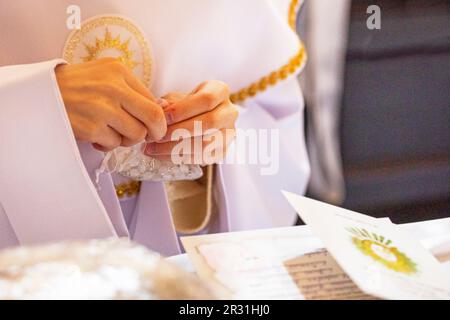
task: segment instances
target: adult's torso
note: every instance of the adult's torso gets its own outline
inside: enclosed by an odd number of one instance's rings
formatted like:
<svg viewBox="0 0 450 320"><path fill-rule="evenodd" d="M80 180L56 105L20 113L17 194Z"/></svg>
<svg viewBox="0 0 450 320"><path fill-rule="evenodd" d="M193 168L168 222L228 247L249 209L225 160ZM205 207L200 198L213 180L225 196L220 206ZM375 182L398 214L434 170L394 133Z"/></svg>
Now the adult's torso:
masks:
<svg viewBox="0 0 450 320"><path fill-rule="evenodd" d="M271 71L290 59L297 49L298 44L294 34L269 1L255 0L232 1L226 0L163 0L77 0L46 1L20 0L16 1L1 1L0 6L0 66L31 63L61 57L65 42L72 30L68 29L66 23L69 16L66 9L71 5L79 5L82 22L97 15L112 14L126 16L142 29L145 36L151 44L151 50L154 58L152 91L158 95L177 90L187 91L206 79L215 78L229 83L233 90L238 90Z"/></svg>

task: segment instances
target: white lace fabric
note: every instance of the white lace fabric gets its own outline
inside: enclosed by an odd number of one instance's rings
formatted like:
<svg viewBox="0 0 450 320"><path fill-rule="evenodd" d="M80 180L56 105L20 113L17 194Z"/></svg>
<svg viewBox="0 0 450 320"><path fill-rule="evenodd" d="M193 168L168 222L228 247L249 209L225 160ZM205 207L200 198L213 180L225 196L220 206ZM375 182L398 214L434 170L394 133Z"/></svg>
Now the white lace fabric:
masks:
<svg viewBox="0 0 450 320"><path fill-rule="evenodd" d="M144 154L143 150L145 146L145 142L131 147L119 147L107 153L101 165L96 172L96 181L98 184L99 175L104 172L114 173L115 172L121 175L137 181L167 181L194 180L199 178L203 175L203 171L199 165L185 164L176 164L170 161L162 161Z"/></svg>

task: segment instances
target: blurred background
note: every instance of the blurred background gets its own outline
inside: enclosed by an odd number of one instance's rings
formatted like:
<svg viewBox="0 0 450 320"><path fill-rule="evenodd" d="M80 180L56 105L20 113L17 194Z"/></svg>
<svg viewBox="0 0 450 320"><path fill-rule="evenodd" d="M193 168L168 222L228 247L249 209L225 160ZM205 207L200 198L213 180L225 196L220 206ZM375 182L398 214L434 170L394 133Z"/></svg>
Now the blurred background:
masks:
<svg viewBox="0 0 450 320"><path fill-rule="evenodd" d="M377 217L387 216L397 223L401 223L450 217L450 0L444 0L307 0L300 14L298 29L308 49L309 61L304 73L300 77L306 100L307 136L313 174L307 195L324 201ZM378 5L381 10L381 29L370 30L366 24L370 15L366 9L371 5Z"/></svg>

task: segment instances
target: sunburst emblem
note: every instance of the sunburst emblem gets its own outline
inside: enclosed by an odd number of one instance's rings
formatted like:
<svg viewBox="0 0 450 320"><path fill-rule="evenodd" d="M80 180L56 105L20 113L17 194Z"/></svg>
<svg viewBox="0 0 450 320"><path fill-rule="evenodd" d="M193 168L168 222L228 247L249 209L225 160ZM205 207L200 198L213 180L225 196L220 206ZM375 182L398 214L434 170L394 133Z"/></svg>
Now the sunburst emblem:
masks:
<svg viewBox="0 0 450 320"><path fill-rule="evenodd" d="M95 45L90 45L84 42L84 45L89 55L81 58L86 62L95 60L106 51L112 51L112 55L116 55L117 59L121 62L131 70L133 70L139 63L133 60L134 50L130 50L129 46L131 38L129 38L122 42L120 35L113 37L110 31L106 27L104 37L102 40L96 37L95 41ZM111 56L111 52L110 53L106 56Z"/></svg>
<svg viewBox="0 0 450 320"><path fill-rule="evenodd" d="M347 229L352 235L352 243L364 254L388 268L397 272L405 274L413 274L417 272L417 265L405 254L392 245L392 241L382 236L372 232L367 231L366 229L353 227Z"/></svg>
<svg viewBox="0 0 450 320"><path fill-rule="evenodd" d="M149 41L146 39L145 34L132 20L123 16L113 15L102 15L89 18L83 22L80 29L73 30L69 35L65 43L62 57L68 63L72 64L81 63L107 57L112 57L117 59L133 72L147 87L150 87L153 67L153 60Z"/></svg>

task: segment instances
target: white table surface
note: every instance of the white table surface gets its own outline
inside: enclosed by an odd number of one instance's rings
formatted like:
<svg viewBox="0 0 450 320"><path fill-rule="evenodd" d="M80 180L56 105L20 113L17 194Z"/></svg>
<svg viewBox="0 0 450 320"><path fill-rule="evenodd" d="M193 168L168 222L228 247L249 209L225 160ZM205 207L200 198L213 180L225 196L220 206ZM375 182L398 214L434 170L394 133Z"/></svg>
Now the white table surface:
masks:
<svg viewBox="0 0 450 320"><path fill-rule="evenodd" d="M440 250L446 250L450 253L450 218L433 220L399 225L414 238L419 240L424 247L433 251L437 249ZM182 254L166 258L169 261L175 264L181 268L189 272L196 272L187 255L188 254ZM314 236L307 225L302 225L295 228L303 228L306 233L310 233L312 238ZM450 273L450 261L443 264Z"/></svg>

